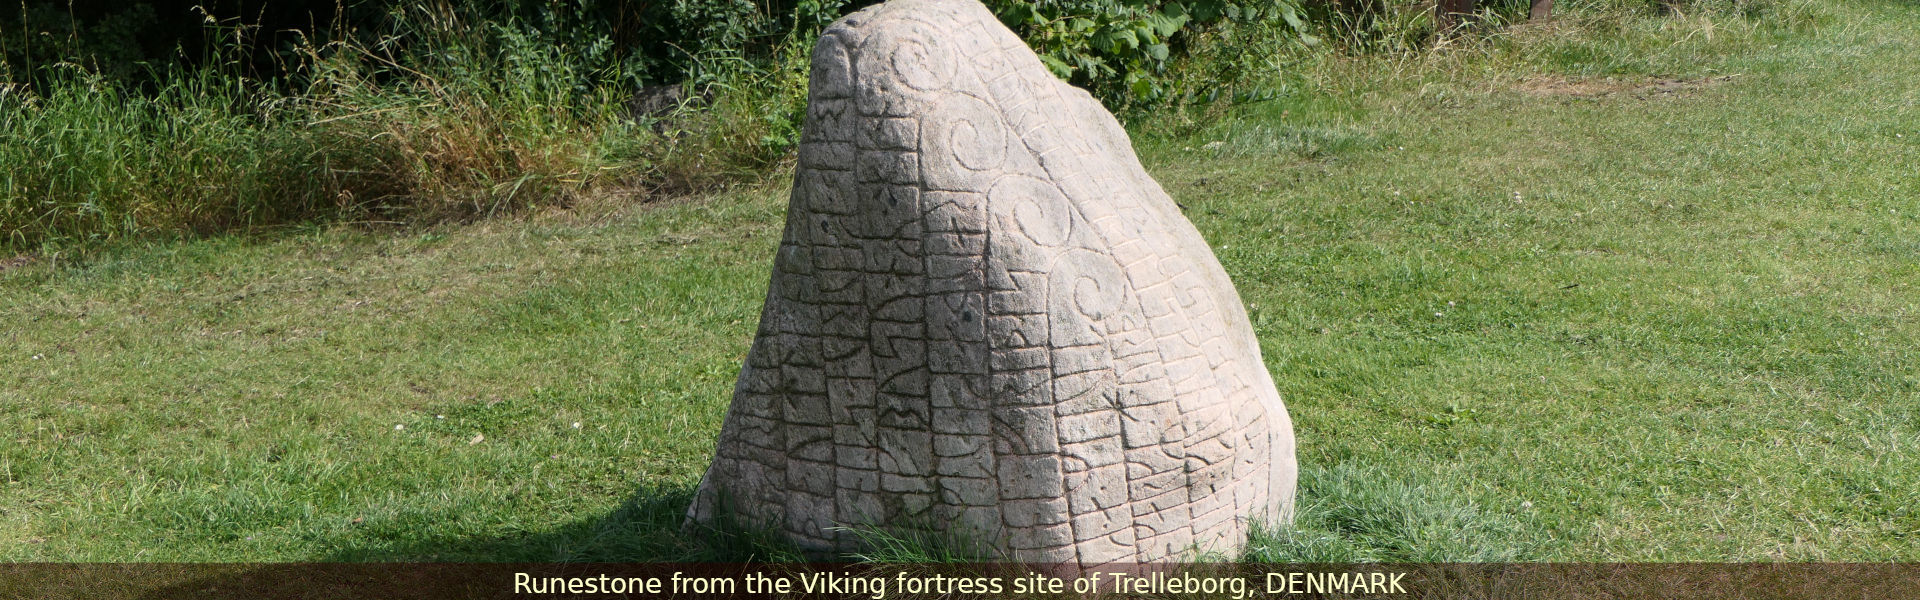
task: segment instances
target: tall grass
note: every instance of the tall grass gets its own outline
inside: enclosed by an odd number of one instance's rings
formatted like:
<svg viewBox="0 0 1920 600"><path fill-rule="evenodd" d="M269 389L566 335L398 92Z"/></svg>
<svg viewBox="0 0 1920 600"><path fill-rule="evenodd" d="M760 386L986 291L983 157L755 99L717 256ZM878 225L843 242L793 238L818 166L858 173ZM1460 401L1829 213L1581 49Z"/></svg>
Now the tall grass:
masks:
<svg viewBox="0 0 1920 600"><path fill-rule="evenodd" d="M605 196L656 197L759 178L789 156L804 109L806 58L814 30L796 26L759 59L717 51L694 56L681 108L640 115L631 106L641 67L618 56L609 38L546 30L512 16L483 15L464 3L438 0L394 9L377 31L319 31L290 54L281 77L264 81L248 77L247 28L219 22L231 31L199 66L159 72L138 86L74 62L13 66L0 55L0 253L92 245L117 238L253 231L316 219L411 224L469 219ZM1338 72L1338 57L1364 55L1417 58L1429 52L1430 18L1417 2L1307 3L1313 36L1279 21L1224 25L1187 37L1186 54L1169 65L1176 111L1158 107L1157 122L1202 123L1222 105L1263 101L1320 87ZM1808 0L1689 0L1670 21L1712 37L1718 22L1805 24L1814 18ZM1603 29L1666 5L1652 0L1565 0L1559 13L1576 28ZM1476 36L1451 48L1497 46L1518 2L1490 2ZM1353 14L1352 6L1375 6L1374 13Z"/></svg>
<svg viewBox="0 0 1920 600"><path fill-rule="evenodd" d="M45 95L28 94L15 85L0 93L0 230L9 246L25 246L62 238L92 240L140 232L203 232L307 218L350 206L353 195L393 188L395 183L379 176L381 157L376 144L336 128L308 127L283 98L265 96L240 80L205 71L173 79L153 94L138 93L76 69L56 80Z"/></svg>
<svg viewBox="0 0 1920 600"><path fill-rule="evenodd" d="M0 82L0 250L83 245L126 237L254 230L315 219L424 223L482 217L531 206L564 205L597 194L642 195L689 190L761 175L791 147L804 94L804 70L783 53L774 67L717 59L693 82L695 103L665 114L637 115L630 108L633 74L603 67L606 42L580 47L560 45L518 21L480 21L448 1L397 9L378 35L339 35L302 45L282 80L260 81L245 77L239 60L215 61L186 71L155 73L156 89L144 90L70 63L48 66L39 86Z"/></svg>

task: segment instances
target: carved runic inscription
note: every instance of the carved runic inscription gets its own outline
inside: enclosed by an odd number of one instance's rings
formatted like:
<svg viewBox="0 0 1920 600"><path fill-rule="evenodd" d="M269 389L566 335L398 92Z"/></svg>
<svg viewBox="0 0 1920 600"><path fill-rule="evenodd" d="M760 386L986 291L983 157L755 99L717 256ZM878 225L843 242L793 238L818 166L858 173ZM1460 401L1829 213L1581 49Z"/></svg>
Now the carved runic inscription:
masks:
<svg viewBox="0 0 1920 600"><path fill-rule="evenodd" d="M783 532L811 552L851 551L858 543L842 526L871 525L928 530L976 541L1009 559L1082 564L1179 559L1194 550L1238 550L1252 522L1290 519L1296 474L1291 423L1262 361L1242 304L1206 242L1140 165L1120 124L1090 95L1055 79L1023 43L974 0L894 0L843 18L824 33L813 53L809 104L785 229L761 320L709 467L688 517L699 523L721 516Z"/></svg>

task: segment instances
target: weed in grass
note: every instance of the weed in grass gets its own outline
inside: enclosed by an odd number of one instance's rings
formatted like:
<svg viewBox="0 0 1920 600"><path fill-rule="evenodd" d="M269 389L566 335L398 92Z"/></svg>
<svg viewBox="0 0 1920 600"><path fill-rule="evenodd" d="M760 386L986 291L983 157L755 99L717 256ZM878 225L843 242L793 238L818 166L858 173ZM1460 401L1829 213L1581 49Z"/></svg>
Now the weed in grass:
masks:
<svg viewBox="0 0 1920 600"><path fill-rule="evenodd" d="M1327 563L1408 562L1507 562L1529 558L1521 544L1520 524L1510 516L1483 510L1467 497L1436 482L1409 484L1378 470L1343 464L1330 467L1310 466L1301 471L1300 499L1292 527L1258 529L1253 535L1245 559L1256 562Z"/></svg>
<svg viewBox="0 0 1920 600"><path fill-rule="evenodd" d="M930 528L901 527L883 528L866 525L847 525L832 529L851 536L861 549L848 554L847 558L858 562L880 564L960 564L1009 560L983 541L964 534L934 531Z"/></svg>

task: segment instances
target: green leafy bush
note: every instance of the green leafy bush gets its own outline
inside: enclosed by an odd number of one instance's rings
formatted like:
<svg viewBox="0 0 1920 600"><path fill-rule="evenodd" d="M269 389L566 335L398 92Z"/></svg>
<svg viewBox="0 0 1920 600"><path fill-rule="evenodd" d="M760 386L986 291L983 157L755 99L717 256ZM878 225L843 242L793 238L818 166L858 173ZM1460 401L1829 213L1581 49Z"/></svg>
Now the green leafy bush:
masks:
<svg viewBox="0 0 1920 600"><path fill-rule="evenodd" d="M1219 0L1156 1L1148 0L1061 0L1042 2L995 0L988 3L1002 21L1021 35L1055 74L1087 89L1113 104L1131 105L1160 103L1180 95L1181 87L1170 74L1178 59L1190 50L1192 38L1209 31L1245 29L1271 34L1283 22L1297 41L1312 44L1296 0L1231 1Z"/></svg>

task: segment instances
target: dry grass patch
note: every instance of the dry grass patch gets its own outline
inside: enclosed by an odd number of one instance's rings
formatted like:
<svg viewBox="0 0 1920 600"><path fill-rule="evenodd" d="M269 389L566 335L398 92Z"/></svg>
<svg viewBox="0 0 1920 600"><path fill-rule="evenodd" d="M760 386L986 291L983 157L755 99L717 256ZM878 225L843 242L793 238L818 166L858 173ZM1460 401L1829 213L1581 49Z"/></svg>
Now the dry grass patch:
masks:
<svg viewBox="0 0 1920 600"><path fill-rule="evenodd" d="M1598 98L1625 95L1641 98L1690 93L1718 86L1733 81L1739 74L1706 77L1684 78L1611 77L1601 78L1574 78L1555 74L1527 78L1520 81L1513 87L1519 91L1538 97Z"/></svg>

